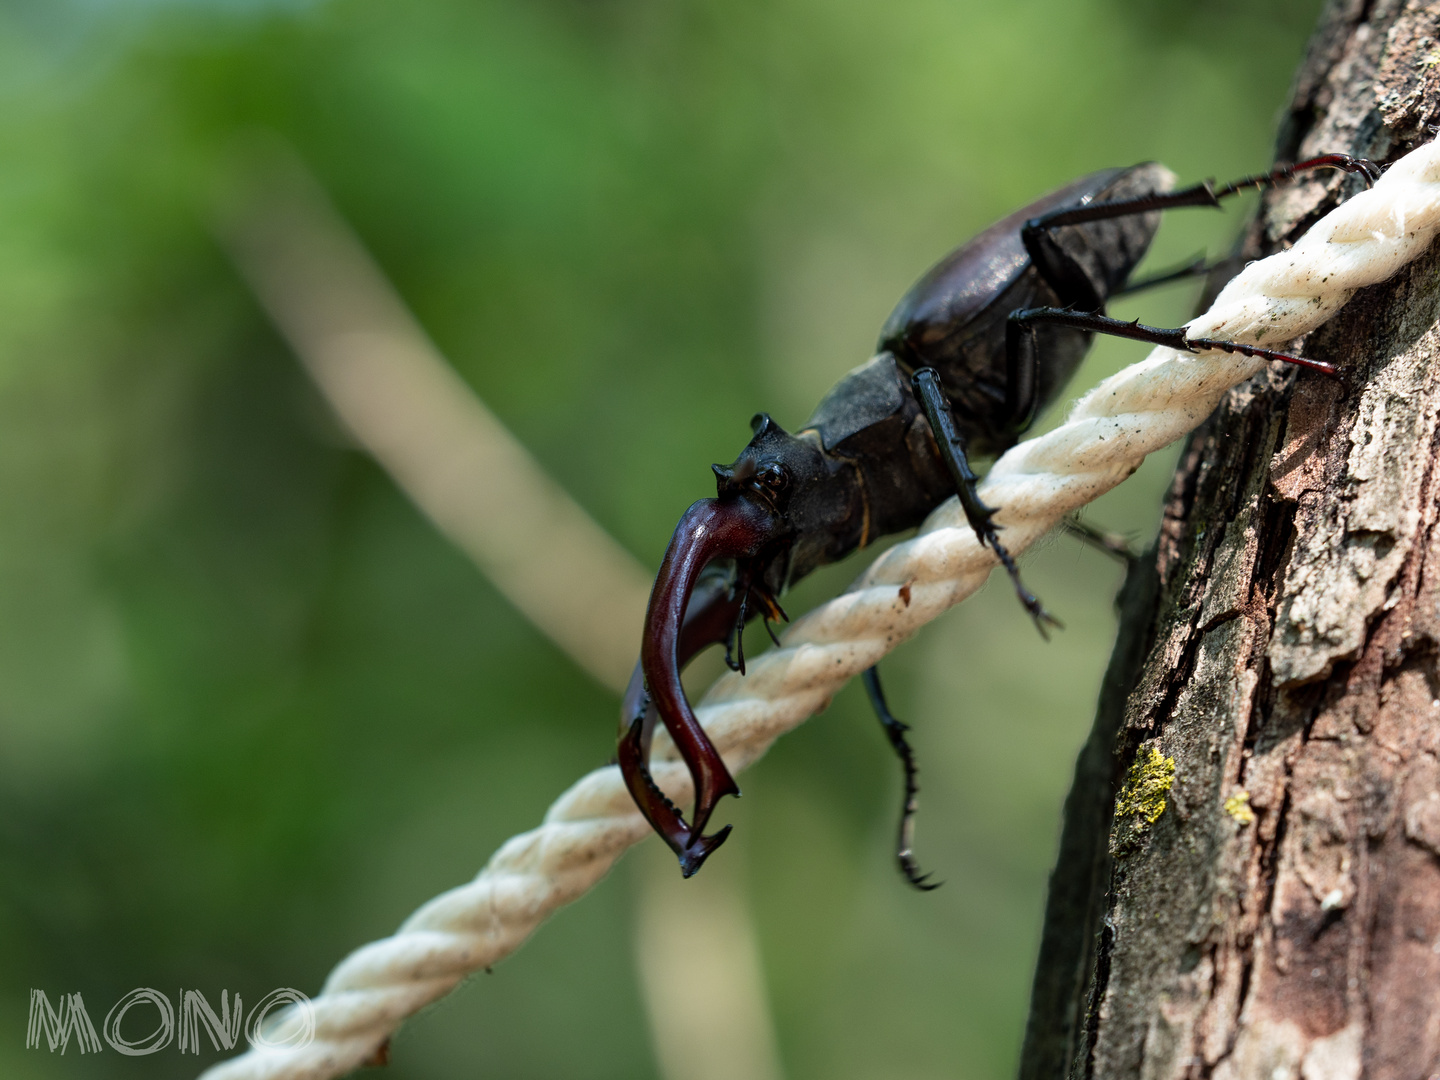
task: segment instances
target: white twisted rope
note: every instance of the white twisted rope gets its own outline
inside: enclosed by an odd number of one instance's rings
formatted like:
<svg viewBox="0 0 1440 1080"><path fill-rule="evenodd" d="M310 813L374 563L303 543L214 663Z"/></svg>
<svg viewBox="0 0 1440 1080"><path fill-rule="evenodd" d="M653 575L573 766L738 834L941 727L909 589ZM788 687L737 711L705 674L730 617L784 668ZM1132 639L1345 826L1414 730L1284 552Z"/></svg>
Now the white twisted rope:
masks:
<svg viewBox="0 0 1440 1080"><path fill-rule="evenodd" d="M316 1080L342 1075L369 1059L404 1019L451 990L465 977L511 954L544 918L591 887L625 850L648 832L614 766L589 773L553 804L540 827L507 841L474 881L443 894L416 911L392 937L362 946L335 968L314 1004L315 1038L302 1048L259 1048L207 1070L203 1080ZM977 590L997 564L991 551L981 548L953 498L933 512L916 537L887 551L846 593L799 619L784 636L783 646L752 660L746 677L728 673L714 684L696 711L733 771L755 762L775 739L824 707L841 686L939 614ZM1018 553L1054 526L1062 516L1120 483L1150 453L1182 437L1207 417L1227 390L1257 372L1265 362L1216 351L1194 356L1161 348L1098 386L1076 404L1067 424L1011 450L995 463L980 492L986 503L999 506L1007 547ZM1427 248L1440 225L1440 144L1431 143L1402 158L1374 185L1325 216L1290 250L1249 265L1224 289L1209 312L1189 323L1190 335L1276 347L1323 324L1361 287L1383 281ZM658 731L653 772L675 801L689 803L690 775Z"/></svg>

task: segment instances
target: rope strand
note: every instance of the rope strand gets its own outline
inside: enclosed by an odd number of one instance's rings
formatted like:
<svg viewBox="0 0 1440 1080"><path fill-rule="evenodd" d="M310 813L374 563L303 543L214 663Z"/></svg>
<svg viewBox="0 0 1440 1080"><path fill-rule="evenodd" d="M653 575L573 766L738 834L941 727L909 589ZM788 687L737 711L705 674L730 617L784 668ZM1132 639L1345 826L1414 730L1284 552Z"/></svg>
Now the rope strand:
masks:
<svg viewBox="0 0 1440 1080"><path fill-rule="evenodd" d="M340 963L314 1003L315 1040L302 1048L257 1048L207 1071L203 1080L329 1080L368 1061L404 1019L515 950L547 915L587 891L627 848L649 832L614 766L587 774L553 804L540 827L508 841L473 881L443 894L417 910L392 937L365 945ZM998 563L978 542L954 498L935 510L916 537L884 553L847 592L796 621L783 636L783 646L750 661L747 675L724 674L695 710L734 773L760 758L775 739L824 707L841 687L931 620L978 589ZM1205 419L1229 389L1260 371L1265 361L1219 351L1194 355L1158 347L1146 359L1109 378L1078 401L1065 425L1010 450L996 462L980 491L983 501L996 507L1011 552L1022 551L1074 510L1118 484L1151 452L1176 441ZM1385 280L1428 247L1440 225L1440 144L1430 143L1401 159L1368 191L1361 192L1323 218L1290 250L1249 265L1223 290L1210 310L1187 325L1189 336L1278 346L1325 323L1359 288ZM673 801L690 799L690 776L662 732L656 732L652 773Z"/></svg>

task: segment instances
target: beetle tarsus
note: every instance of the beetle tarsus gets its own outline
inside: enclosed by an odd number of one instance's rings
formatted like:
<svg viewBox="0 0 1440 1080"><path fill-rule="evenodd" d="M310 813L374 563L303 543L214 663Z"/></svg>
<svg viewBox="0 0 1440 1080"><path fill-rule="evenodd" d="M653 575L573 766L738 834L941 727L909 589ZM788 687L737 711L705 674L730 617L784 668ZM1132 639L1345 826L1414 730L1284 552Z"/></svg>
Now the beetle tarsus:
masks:
<svg viewBox="0 0 1440 1080"><path fill-rule="evenodd" d="M873 666L864 672L862 678L871 704L893 749L901 762L904 776L904 792L897 835L896 860L899 868L906 881L919 891L931 891L943 883L929 881L933 874L921 872L913 853L914 825L918 810L918 769L915 763L914 754L905 736L910 726L894 717L890 711L880 684L877 667Z"/></svg>
<svg viewBox="0 0 1440 1080"><path fill-rule="evenodd" d="M1243 178L1228 185L1216 193L1217 198L1223 198L1249 188L1262 189L1273 187L1302 173L1323 168L1331 168L1362 176L1368 188L1381 177L1382 168L1378 163L1344 154L1335 153L1323 155L1266 173Z"/></svg>
<svg viewBox="0 0 1440 1080"><path fill-rule="evenodd" d="M1018 566L1008 551L998 541L992 533L990 540L990 545L997 557L1008 573L1021 604L1030 615L1042 639L1049 641L1049 628L1064 629L1063 623L1044 608L1042 603L1024 584L1021 578Z"/></svg>
<svg viewBox="0 0 1440 1080"><path fill-rule="evenodd" d="M1339 378L1339 369L1333 364L1266 349L1237 342L1203 338L1187 338L1185 340L1185 347L1188 351L1197 352L1208 350L1218 350L1230 353L1239 353L1248 357L1260 358L1279 361L1316 371L1330 378Z"/></svg>

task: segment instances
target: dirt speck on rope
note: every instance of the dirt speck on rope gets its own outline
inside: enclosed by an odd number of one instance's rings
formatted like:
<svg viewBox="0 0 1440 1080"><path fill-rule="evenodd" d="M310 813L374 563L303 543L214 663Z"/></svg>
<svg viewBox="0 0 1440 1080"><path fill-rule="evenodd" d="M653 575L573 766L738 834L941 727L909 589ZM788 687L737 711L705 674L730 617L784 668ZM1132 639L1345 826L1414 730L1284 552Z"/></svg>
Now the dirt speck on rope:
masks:
<svg viewBox="0 0 1440 1080"><path fill-rule="evenodd" d="M203 1080L325 1080L345 1074L369 1060L404 1019L510 953L555 909L587 891L647 831L614 766L586 775L554 803L540 827L507 842L474 880L425 904L393 936L361 947L334 970L315 1002L314 1040L304 1047L255 1049L206 1071ZM979 545L953 498L934 511L915 538L889 550L843 595L796 620L778 647L751 662L747 677L729 673L717 681L695 711L734 771L761 757L773 741L827 704L839 688L929 621L979 588L996 564L992 553ZM1077 401L1069 422L1008 452L996 462L980 491L984 502L1000 506L1007 544L1016 554L1050 530L1063 516L1118 484L1150 453L1182 437L1212 411L1225 391L1257 372L1265 362L1216 351L1193 356L1160 347ZM1190 335L1273 346L1318 328L1362 287L1383 281L1428 247L1440 225L1440 147L1431 142L1398 161L1376 183L1321 219L1292 249L1249 265L1222 291L1210 311L1189 323ZM656 734L654 778L674 801L690 800L690 777L661 733ZM897 589L908 590L909 604L897 603Z"/></svg>

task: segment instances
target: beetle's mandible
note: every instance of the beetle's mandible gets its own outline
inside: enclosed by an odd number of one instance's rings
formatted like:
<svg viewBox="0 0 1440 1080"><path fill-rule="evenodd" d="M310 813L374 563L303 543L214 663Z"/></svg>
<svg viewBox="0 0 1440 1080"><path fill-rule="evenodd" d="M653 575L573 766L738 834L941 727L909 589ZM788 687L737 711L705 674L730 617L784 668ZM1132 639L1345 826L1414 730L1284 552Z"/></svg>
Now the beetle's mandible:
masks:
<svg viewBox="0 0 1440 1080"><path fill-rule="evenodd" d="M701 648L723 641L731 668L744 672L742 629L755 614L770 622L785 617L777 599L790 584L880 537L915 527L940 503L954 494L981 543L991 548L1041 632L1054 619L1025 587L992 519L996 510L980 502L969 456L998 454L1013 444L1039 411L1059 396L1098 332L1194 351L1216 348L1309 366L1333 375L1331 366L1246 345L1187 337L1183 328L1167 329L1106 318L1105 302L1118 294L1204 270L1202 262L1144 282L1129 281L1157 230L1161 210L1188 206L1213 207L1242 189L1268 187L1312 168L1339 168L1373 181L1380 173L1376 165L1337 153L1217 187L1209 181L1173 191L1173 175L1155 162L1097 172L1053 192L995 224L942 259L902 299L882 329L877 355L836 383L800 430L789 434L762 412L752 420L753 437L731 466L714 465L718 496L694 502L679 521L652 590L638 663L622 707L618 762L639 809L677 855L685 877L694 873L731 830L703 833L720 798L740 792L720 755L698 723L681 685L680 670ZM933 887L915 866L910 839L916 792L914 763L901 723L889 714L873 667L864 677L872 702L906 770L897 858L903 874L917 888ZM656 719L664 722L694 780L695 805L689 822L650 777L647 762Z"/></svg>

